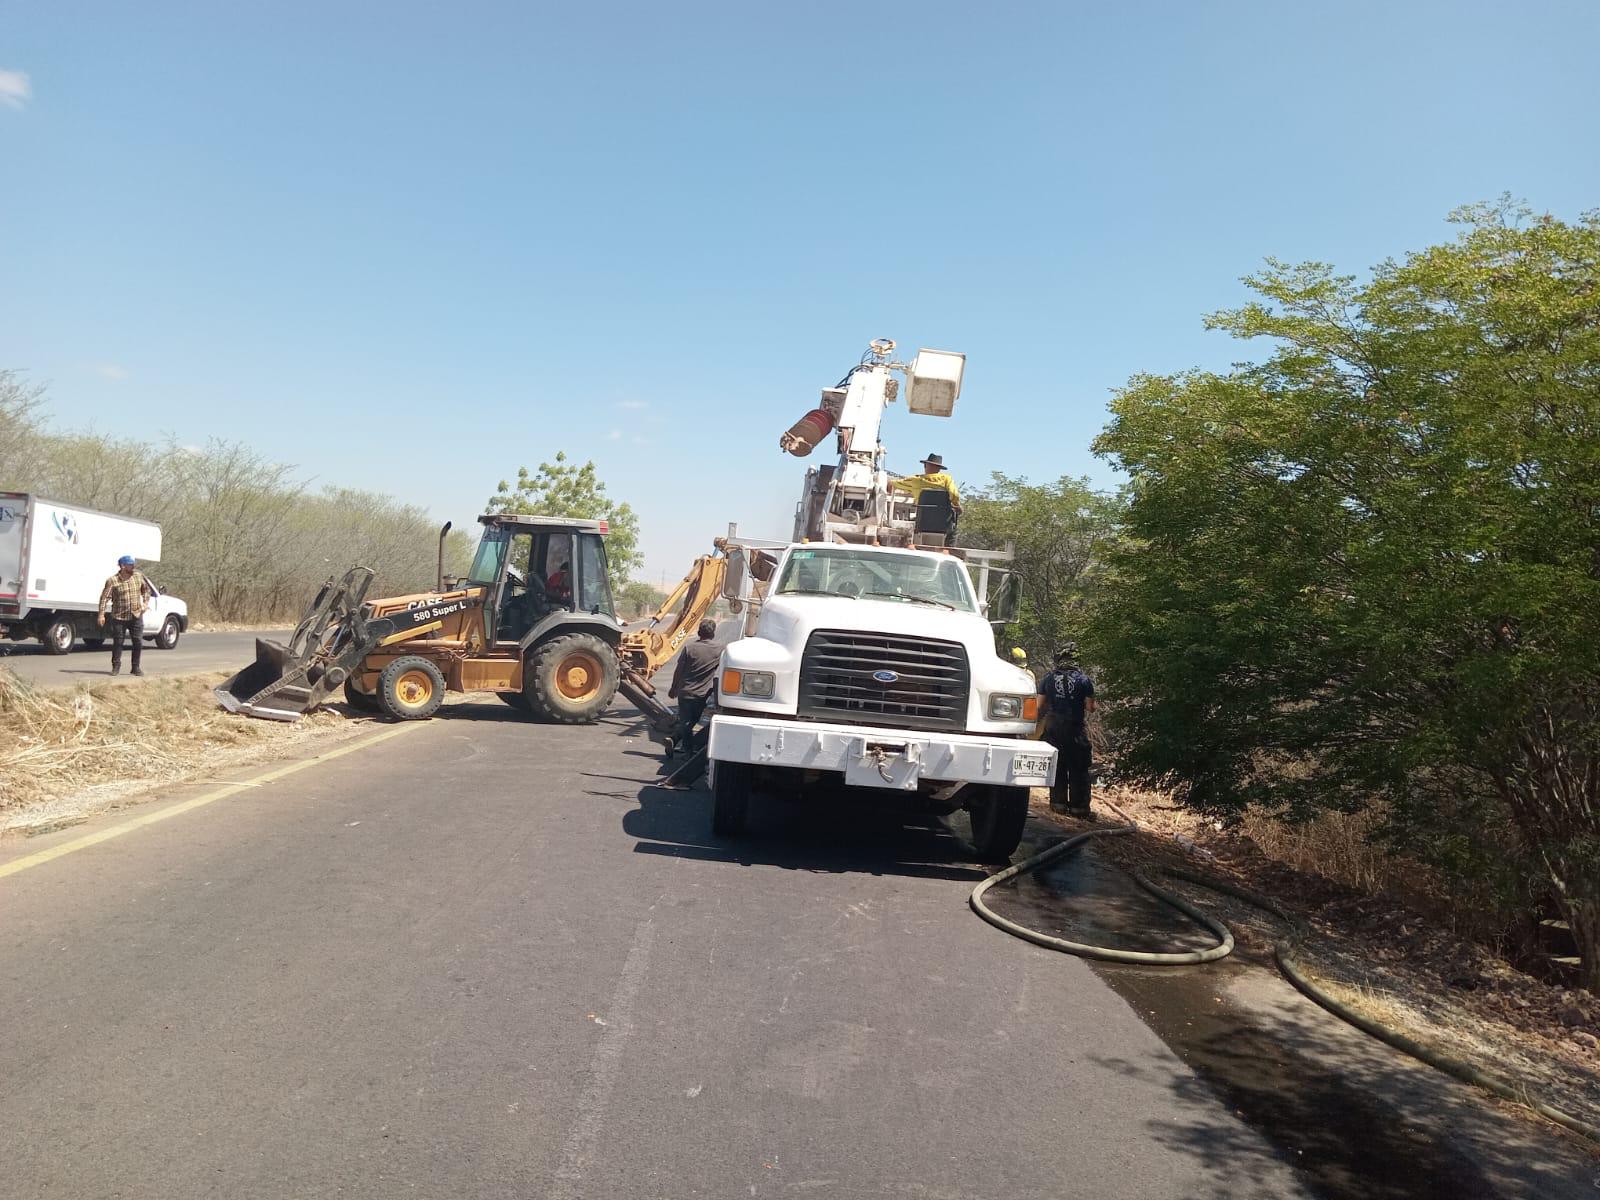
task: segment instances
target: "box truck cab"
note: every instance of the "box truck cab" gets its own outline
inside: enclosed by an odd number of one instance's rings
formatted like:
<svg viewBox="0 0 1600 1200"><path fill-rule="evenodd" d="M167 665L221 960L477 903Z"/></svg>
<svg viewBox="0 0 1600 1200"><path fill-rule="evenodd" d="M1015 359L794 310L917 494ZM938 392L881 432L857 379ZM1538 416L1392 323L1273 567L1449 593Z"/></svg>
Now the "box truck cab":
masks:
<svg viewBox="0 0 1600 1200"><path fill-rule="evenodd" d="M172 649L189 626L186 602L165 592L148 567L161 557L161 529L157 524L23 493L0 492L0 632L13 640L39 639L48 654L66 654L81 641L94 647L104 641L106 631L97 624L99 598L106 579L117 571L117 558L132 554L159 593L144 614L144 636L159 648Z"/></svg>
<svg viewBox="0 0 1600 1200"><path fill-rule="evenodd" d="M971 814L974 842L984 857L1005 858L1017 847L1026 817L1030 787L1052 783L1056 764L1054 747L1033 739L1039 701L1033 676L997 656L989 616L961 559L949 553L865 545L804 543L788 545L771 576L752 633L725 649L709 743L715 831L730 835L742 830L750 792L762 786L780 786L803 797L809 786L840 783L897 797L918 811L945 814L964 808Z"/></svg>

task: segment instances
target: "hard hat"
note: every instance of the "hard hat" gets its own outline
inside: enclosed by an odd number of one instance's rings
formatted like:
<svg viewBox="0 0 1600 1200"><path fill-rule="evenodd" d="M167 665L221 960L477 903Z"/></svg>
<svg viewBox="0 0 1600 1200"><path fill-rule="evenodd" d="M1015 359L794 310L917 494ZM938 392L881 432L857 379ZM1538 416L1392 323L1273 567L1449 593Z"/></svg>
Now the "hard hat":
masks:
<svg viewBox="0 0 1600 1200"><path fill-rule="evenodd" d="M1027 658L1027 653L1025 649L1021 647L1013 647L1010 653L1013 660L1020 662L1026 662Z"/></svg>
<svg viewBox="0 0 1600 1200"><path fill-rule="evenodd" d="M117 561L118 566L130 566L135 565L136 561L134 557L130 555L122 555Z"/></svg>

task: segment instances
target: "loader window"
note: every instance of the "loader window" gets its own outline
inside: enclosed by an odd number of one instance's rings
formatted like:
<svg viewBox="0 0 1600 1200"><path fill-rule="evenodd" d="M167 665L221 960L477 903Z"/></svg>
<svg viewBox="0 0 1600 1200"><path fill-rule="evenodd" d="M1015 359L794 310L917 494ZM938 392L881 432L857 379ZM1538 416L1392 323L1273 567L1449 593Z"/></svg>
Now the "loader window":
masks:
<svg viewBox="0 0 1600 1200"><path fill-rule="evenodd" d="M584 535L579 537L579 611L602 614L615 618L615 614L607 573L607 563L602 537L595 535Z"/></svg>
<svg viewBox="0 0 1600 1200"><path fill-rule="evenodd" d="M480 542L468 575L469 582L478 584L493 585L499 580L509 540L508 531L502 528L486 530Z"/></svg>

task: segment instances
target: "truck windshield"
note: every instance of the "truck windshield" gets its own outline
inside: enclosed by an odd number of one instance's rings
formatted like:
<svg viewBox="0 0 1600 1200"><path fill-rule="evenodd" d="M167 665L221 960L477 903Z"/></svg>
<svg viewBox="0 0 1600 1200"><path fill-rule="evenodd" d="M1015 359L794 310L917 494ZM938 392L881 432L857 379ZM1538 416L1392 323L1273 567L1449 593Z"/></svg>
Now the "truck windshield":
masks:
<svg viewBox="0 0 1600 1200"><path fill-rule="evenodd" d="M788 557L775 590L778 595L834 595L872 600L937 605L965 612L975 611L962 568L953 558L860 551L844 547L819 547L794 550Z"/></svg>

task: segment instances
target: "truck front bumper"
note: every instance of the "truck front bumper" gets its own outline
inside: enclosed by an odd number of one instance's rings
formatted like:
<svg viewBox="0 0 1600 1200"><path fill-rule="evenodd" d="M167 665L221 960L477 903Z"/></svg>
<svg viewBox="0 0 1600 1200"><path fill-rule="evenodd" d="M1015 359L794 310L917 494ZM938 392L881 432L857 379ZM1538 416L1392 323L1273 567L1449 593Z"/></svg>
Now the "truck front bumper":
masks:
<svg viewBox="0 0 1600 1200"><path fill-rule="evenodd" d="M841 772L849 785L914 791L920 781L1045 787L1054 782L1057 765L1056 749L1043 742L994 736L864 727L785 719L717 714L712 718L709 748L710 761L746 763L755 766Z"/></svg>

